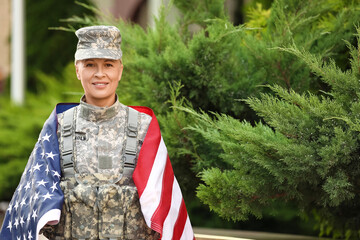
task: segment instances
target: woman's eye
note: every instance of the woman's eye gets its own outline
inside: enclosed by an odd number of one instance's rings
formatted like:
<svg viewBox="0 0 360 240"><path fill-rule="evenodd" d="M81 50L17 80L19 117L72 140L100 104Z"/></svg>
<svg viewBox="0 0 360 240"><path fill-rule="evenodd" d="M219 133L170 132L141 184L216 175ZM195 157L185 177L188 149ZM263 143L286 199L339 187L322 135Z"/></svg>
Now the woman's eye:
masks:
<svg viewBox="0 0 360 240"><path fill-rule="evenodd" d="M92 63L88 63L84 66L88 67L92 67L94 65Z"/></svg>
<svg viewBox="0 0 360 240"><path fill-rule="evenodd" d="M105 67L112 67L113 65L109 63L105 65L107 66Z"/></svg>

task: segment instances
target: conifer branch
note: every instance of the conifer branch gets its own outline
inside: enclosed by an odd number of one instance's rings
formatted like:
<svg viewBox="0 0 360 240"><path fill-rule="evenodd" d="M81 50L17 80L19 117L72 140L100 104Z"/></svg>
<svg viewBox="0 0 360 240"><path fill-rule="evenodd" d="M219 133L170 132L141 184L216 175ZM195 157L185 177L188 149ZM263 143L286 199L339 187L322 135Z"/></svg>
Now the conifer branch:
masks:
<svg viewBox="0 0 360 240"><path fill-rule="evenodd" d="M290 81L287 75L286 70L282 69L280 61L279 60L276 64L276 66L280 73L281 73L282 79L285 83L288 91L289 93L291 89L291 87Z"/></svg>

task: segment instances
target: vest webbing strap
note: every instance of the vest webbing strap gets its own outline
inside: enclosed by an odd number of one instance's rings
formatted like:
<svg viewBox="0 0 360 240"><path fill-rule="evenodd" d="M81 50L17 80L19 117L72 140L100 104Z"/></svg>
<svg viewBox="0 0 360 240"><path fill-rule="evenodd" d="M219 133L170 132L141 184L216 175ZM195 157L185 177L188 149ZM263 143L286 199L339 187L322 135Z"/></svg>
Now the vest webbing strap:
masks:
<svg viewBox="0 0 360 240"><path fill-rule="evenodd" d="M138 123L138 112L135 110L129 107L128 110L127 133L127 137L126 141L125 150L123 157L124 164L123 173L124 176L131 176L134 170L135 166L135 161L137 150L137 145Z"/></svg>
<svg viewBox="0 0 360 240"><path fill-rule="evenodd" d="M75 107L64 112L63 124L61 134L62 132L63 142L62 161L63 171L64 177L69 177L74 176L75 172L74 172L73 151L73 144L74 128L73 123Z"/></svg>
<svg viewBox="0 0 360 240"><path fill-rule="evenodd" d="M73 144L75 131L74 122L74 114L75 108L72 108L64 112L63 126L61 132L63 139L62 164L64 177L73 177L75 174L74 168L73 151ZM135 162L137 151L137 145L138 123L138 112L130 107L128 108L127 131L127 137L126 141L125 150L123 156L124 165L123 170L123 176L131 176L134 170L136 162Z"/></svg>

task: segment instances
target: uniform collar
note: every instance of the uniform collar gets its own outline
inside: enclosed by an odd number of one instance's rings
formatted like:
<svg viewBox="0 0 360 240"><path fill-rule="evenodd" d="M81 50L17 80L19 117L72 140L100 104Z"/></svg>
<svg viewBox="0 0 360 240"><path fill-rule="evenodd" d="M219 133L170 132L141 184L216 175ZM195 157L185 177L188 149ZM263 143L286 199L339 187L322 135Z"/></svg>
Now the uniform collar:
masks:
<svg viewBox="0 0 360 240"><path fill-rule="evenodd" d="M85 95L81 98L79 108L80 113L80 117L81 117L89 121L95 122L107 120L113 118L119 111L121 107L121 105L118 99L117 95L116 94L116 99L114 104L112 106L108 107L100 107L89 104L85 102Z"/></svg>

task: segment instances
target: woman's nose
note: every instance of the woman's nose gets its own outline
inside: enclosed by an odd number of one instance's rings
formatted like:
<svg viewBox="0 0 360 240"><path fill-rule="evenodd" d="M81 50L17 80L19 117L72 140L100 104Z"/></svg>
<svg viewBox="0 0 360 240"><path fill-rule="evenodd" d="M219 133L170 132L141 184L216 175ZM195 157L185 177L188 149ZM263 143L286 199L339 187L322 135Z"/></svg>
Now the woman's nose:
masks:
<svg viewBox="0 0 360 240"><path fill-rule="evenodd" d="M103 67L98 67L95 74L95 77L103 77L104 76L104 72L102 68Z"/></svg>

